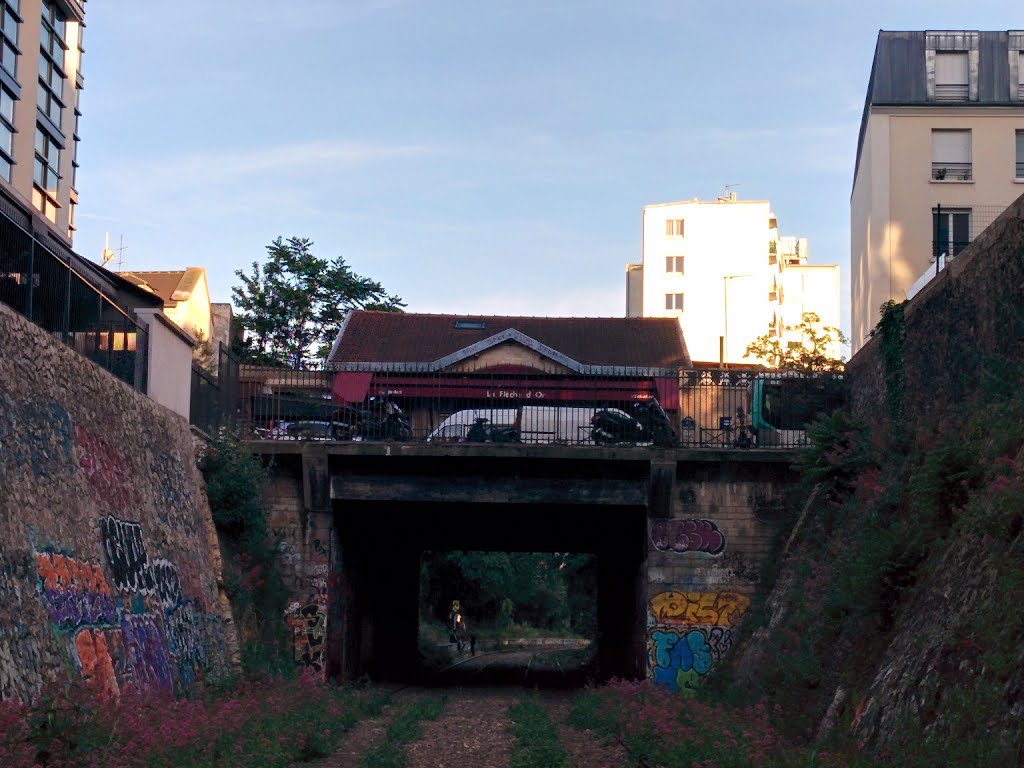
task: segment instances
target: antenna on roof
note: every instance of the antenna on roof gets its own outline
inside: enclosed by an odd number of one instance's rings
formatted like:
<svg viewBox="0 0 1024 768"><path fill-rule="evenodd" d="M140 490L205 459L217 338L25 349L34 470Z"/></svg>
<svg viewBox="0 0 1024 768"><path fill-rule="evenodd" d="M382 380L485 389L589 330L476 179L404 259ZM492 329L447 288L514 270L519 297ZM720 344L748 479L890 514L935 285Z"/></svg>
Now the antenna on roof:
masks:
<svg viewBox="0 0 1024 768"><path fill-rule="evenodd" d="M733 188L741 185L738 183L733 183L731 184L725 184L725 195L717 197L719 202L736 202L736 193L732 191Z"/></svg>
<svg viewBox="0 0 1024 768"><path fill-rule="evenodd" d="M105 242L102 254L102 266L106 266L116 255L118 260L117 265L117 272L123 271L123 252L127 248L124 244L123 233L120 237L119 246L116 250L109 247L109 231L105 235Z"/></svg>

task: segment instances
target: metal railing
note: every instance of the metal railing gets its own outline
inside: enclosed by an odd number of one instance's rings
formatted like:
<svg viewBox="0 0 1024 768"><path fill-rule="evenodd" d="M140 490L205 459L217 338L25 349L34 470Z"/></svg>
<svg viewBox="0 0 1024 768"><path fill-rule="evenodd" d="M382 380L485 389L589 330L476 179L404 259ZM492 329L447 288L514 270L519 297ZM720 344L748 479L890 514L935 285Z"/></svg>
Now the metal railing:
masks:
<svg viewBox="0 0 1024 768"><path fill-rule="evenodd" d="M619 375L524 374L468 371L440 372L402 370L335 372L327 370L294 370L244 365L240 369L240 431L246 439L422 442L434 444L461 443L507 443L591 446L621 443L662 447L721 449L792 448L808 445L807 423L843 404L842 378L732 369L626 369Z"/></svg>
<svg viewBox="0 0 1024 768"><path fill-rule="evenodd" d="M205 370L199 365L193 362L191 378L190 413L190 424L210 435L214 434L222 430L237 434L240 428L239 361L237 357L222 345L218 344L217 366L211 371Z"/></svg>
<svg viewBox="0 0 1024 768"><path fill-rule="evenodd" d="M42 242L13 219L5 209L0 209L0 300L69 346L141 392L147 391L148 334L145 327L139 324L74 268L70 254L62 254Z"/></svg>
<svg viewBox="0 0 1024 768"><path fill-rule="evenodd" d="M963 181L968 181L972 180L972 163L968 162L932 162L932 180Z"/></svg>

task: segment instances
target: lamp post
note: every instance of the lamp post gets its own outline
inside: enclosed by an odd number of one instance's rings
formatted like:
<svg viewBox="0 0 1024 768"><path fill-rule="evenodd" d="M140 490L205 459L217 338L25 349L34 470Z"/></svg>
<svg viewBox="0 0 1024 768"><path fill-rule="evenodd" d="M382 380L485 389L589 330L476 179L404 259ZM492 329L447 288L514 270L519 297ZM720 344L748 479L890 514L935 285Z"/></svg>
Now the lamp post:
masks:
<svg viewBox="0 0 1024 768"><path fill-rule="evenodd" d="M728 310L727 301L729 280L740 278L753 277L752 273L743 274L727 275L723 276L723 308L724 322L723 335L720 346L720 364L724 365L728 356Z"/></svg>

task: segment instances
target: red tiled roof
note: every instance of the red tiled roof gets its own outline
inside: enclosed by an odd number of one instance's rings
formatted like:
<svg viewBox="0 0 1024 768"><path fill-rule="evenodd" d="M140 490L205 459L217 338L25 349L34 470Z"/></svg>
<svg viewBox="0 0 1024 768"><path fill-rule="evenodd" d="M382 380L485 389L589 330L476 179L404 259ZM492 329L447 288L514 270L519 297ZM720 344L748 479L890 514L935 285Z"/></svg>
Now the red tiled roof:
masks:
<svg viewBox="0 0 1024 768"><path fill-rule="evenodd" d="M597 318L477 316L380 312L359 310L351 313L331 354L329 363L431 363L510 329L514 330L583 365L645 367L665 367L688 366L690 361L679 323L674 318ZM457 322L476 327L455 327Z"/></svg>

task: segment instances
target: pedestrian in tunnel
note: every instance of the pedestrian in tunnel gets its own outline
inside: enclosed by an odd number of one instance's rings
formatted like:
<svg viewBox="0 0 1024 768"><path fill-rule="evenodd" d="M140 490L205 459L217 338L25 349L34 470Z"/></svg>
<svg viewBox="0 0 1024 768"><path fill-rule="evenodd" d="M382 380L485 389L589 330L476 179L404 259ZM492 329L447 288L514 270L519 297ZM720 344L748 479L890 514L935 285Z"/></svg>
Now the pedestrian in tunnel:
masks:
<svg viewBox="0 0 1024 768"><path fill-rule="evenodd" d="M475 655L475 651L476 639L475 635L468 634L463 614L462 614L460 601L456 599L452 603L448 618L450 634L450 640L455 643L459 652L463 650L466 643L467 637L470 648L471 654Z"/></svg>

